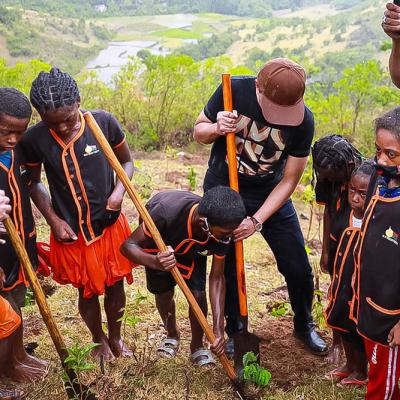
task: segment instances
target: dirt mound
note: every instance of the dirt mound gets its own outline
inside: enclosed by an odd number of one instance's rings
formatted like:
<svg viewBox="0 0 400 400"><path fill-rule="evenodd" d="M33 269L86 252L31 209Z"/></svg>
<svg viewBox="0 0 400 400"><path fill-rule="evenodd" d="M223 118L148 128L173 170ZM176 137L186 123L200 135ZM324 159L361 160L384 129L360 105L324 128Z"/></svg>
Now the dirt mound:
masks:
<svg viewBox="0 0 400 400"><path fill-rule="evenodd" d="M284 390L288 390L296 386L301 385L305 377L312 375L323 375L327 368L323 357L314 356L308 352L303 344L293 336L293 325L291 317L282 317L280 318L264 318L260 327L258 325L256 333L261 339L261 364L271 372L272 376L271 384Z"/></svg>

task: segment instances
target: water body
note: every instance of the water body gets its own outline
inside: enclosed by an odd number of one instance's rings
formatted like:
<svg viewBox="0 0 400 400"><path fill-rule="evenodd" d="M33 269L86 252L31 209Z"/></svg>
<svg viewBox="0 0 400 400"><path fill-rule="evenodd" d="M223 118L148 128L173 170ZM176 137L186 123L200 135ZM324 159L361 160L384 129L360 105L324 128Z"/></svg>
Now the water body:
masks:
<svg viewBox="0 0 400 400"><path fill-rule="evenodd" d="M160 55L169 53L168 51L159 47L157 41L127 41L125 42L110 42L107 48L103 49L94 60L90 61L87 65L88 70L95 70L98 74L101 80L108 84L112 82L112 76L120 70L122 66L128 63L129 57L134 56L142 49L148 49L153 54Z"/></svg>
<svg viewBox="0 0 400 400"><path fill-rule="evenodd" d="M101 80L108 84L112 83L112 76L120 71L122 66L128 63L129 57L134 56L142 49L146 49L155 55L165 55L169 53L169 49L162 47L158 41L139 40L133 41L116 41L108 43L108 47L100 51L96 58L90 61L87 65L88 70L93 70L97 72ZM167 29L186 28L190 28L193 21L197 19L197 16L190 14L176 14L172 15L162 15L154 17L154 22L159 25ZM196 40L187 39L183 42L190 43L196 43Z"/></svg>

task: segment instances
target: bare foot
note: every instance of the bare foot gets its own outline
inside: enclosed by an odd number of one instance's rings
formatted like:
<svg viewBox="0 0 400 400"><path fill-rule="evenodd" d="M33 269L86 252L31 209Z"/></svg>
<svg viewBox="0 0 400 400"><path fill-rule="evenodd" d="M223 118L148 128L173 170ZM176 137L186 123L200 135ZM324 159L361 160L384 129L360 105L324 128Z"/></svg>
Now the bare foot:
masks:
<svg viewBox="0 0 400 400"><path fill-rule="evenodd" d="M329 380L338 381L348 377L353 371L352 369L347 366L347 364L343 366L336 368L333 370L325 374L325 379Z"/></svg>
<svg viewBox="0 0 400 400"><path fill-rule="evenodd" d="M113 352L112 352L108 341L106 337L105 338L98 342L96 342L100 344L92 350L92 356L96 358L101 359L101 357L104 361L109 362L113 361L115 358Z"/></svg>
<svg viewBox="0 0 400 400"><path fill-rule="evenodd" d="M24 392L20 390L14 389L0 389L0 399L3 400L22 400L20 399L24 396Z"/></svg>
<svg viewBox="0 0 400 400"><path fill-rule="evenodd" d="M49 362L30 355L27 353L24 354L26 355L22 358L18 357L18 361L22 364L29 366L33 368L43 368L47 369Z"/></svg>
<svg viewBox="0 0 400 400"><path fill-rule="evenodd" d="M325 358L325 361L330 364L337 365L339 365L341 356L341 346L339 345L333 345L329 350L328 354Z"/></svg>
<svg viewBox="0 0 400 400"><path fill-rule="evenodd" d="M121 339L113 340L115 339L109 339L110 348L112 352L115 357L130 357L134 354L133 353L125 344L123 340Z"/></svg>
<svg viewBox="0 0 400 400"><path fill-rule="evenodd" d="M18 362L20 361L15 361L5 373L6 376L12 380L18 382L31 382L39 380L44 378L48 374L48 369L43 367L39 368L35 368L25 364Z"/></svg>

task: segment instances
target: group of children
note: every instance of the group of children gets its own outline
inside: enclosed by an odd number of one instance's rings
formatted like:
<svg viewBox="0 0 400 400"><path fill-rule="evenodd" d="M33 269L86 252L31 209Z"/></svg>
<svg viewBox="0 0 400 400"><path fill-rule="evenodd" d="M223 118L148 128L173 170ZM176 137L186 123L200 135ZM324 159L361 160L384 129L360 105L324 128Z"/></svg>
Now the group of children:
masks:
<svg viewBox="0 0 400 400"><path fill-rule="evenodd" d="M125 306L124 279L132 283L132 268L137 265L145 265L148 290L155 295L156 305L167 333L157 349L160 356L174 357L179 349L180 335L175 316L174 283L170 270L177 265L203 311L207 315L206 282L206 256L213 256L210 278L210 295L216 339L210 350L219 356L224 350L224 305L225 293L224 262L233 232L247 215L241 196L227 187L214 187L202 197L183 191L167 191L157 194L148 202L147 207L169 249L165 252L159 252L143 221L132 234L121 207L125 189L118 180L84 119L77 84L71 76L55 68L48 73L43 72L33 81L29 101L24 94L12 88L0 88L0 221L8 215L15 224L34 267L39 265L34 222L30 201L30 197L51 227L49 265L53 279L60 284L72 284L79 292L78 309L97 345L93 354L107 361L132 354L121 338L121 320ZM367 161L343 136L331 135L318 140L313 147L313 166L317 177L316 192L317 201L325 206L323 246L320 266L332 276L326 318L334 333L334 349L343 344L347 363L329 373L328 378L339 379L342 385L367 385L366 400L400 399L398 383L400 372L398 349L400 342L400 276L397 270L399 257L400 223L397 212L400 205L400 107L375 120L376 159ZM17 381L28 381L43 377L47 370L47 363L27 354L24 346L21 314L27 283L12 244L1 229L0 258L0 374ZM133 176L133 162L123 131L114 117L105 111L91 111L129 178ZM215 364L212 354L203 344L203 331L189 309L192 338L190 349L192 362L199 366ZM107 334L103 331L99 298L103 294L108 326ZM32 111L31 103L42 120L27 130ZM49 193L41 180L42 164L48 181ZM0 389L0 399L12 397L9 392Z"/></svg>
<svg viewBox="0 0 400 400"><path fill-rule="evenodd" d="M326 378L340 381L339 385L367 385L366 400L400 399L399 385L400 365L398 350L400 343L400 281L398 269L400 253L399 249L400 223L397 212L400 200L400 107L386 113L375 121L376 156L374 160L365 160L357 150L343 137L336 135L326 136L317 141L313 148L313 165L317 181L315 189L317 201L325 206L323 246L321 258L321 268L332 276L329 291L329 301L326 311L327 324L333 329L334 342L332 358L336 359L338 349L342 342L346 358L346 364L331 371Z"/></svg>
<svg viewBox="0 0 400 400"><path fill-rule="evenodd" d="M7 212L15 225L29 255L33 267L37 268L39 263L35 229L30 200L31 198L50 226L50 252L46 258L54 280L60 284L70 284L78 289L78 309L96 344L93 355L107 361L120 356L128 356L132 354L121 338L121 323L125 305L124 279L132 283L132 267L140 264L146 267L147 284L150 291L155 294L157 306L168 334L158 347L159 356L174 357L179 347L179 331L175 320L174 281L169 271L175 266L179 268L203 311L207 314L206 283L206 256L213 256L210 278L210 295L216 339L209 349L204 347L202 330L191 311L189 313L192 332L191 361L198 366L216 364L211 352L220 355L224 350L224 311L225 283L223 271L224 259L234 230L246 216L246 210L239 194L227 187L217 187L202 197L183 191L166 191L151 199L147 207L163 238L170 246L167 252L160 253L143 223L131 234L128 222L121 209L125 188L114 176L114 172L84 119L77 84L69 74L54 68L49 72L41 72L31 85L30 100L22 93L12 88L0 88L0 204L0 215L3 220ZM47 363L27 354L24 348L21 309L24 303L27 282L12 243L2 228L0 250L0 374L16 381L31 381L43 377L47 371ZM119 124L111 114L101 110L91 112L128 176L133 176L133 164L125 136ZM107 335L103 330L99 295L104 295L104 307L107 318ZM18 392L0 389L0 399L18 398ZM28 129L32 111L31 103L42 120ZM49 193L42 182L42 164L48 181Z"/></svg>

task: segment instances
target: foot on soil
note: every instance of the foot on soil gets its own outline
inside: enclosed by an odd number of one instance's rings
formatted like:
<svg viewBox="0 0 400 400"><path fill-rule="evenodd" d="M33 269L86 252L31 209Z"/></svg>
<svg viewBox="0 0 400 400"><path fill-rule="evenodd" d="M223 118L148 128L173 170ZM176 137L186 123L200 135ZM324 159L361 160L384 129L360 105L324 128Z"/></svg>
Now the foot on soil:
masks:
<svg viewBox="0 0 400 400"><path fill-rule="evenodd" d="M111 350L111 349L107 338L105 338L100 341L94 342L99 344L92 351L92 355L93 357L98 359L102 359L106 362L110 362L114 360L116 358Z"/></svg>
<svg viewBox="0 0 400 400"><path fill-rule="evenodd" d="M112 352L115 357L129 357L133 356L133 352L127 347L122 339L118 339L116 340L109 339L109 345Z"/></svg>
<svg viewBox="0 0 400 400"><path fill-rule="evenodd" d="M6 376L12 380L18 382L24 383L31 382L43 379L48 373L48 368L35 368L17 361L6 371Z"/></svg>
<svg viewBox="0 0 400 400"><path fill-rule="evenodd" d="M204 348L199 348L194 352L190 355L190 359L194 365L201 367L204 366L212 367L216 366L216 361L211 351L211 350Z"/></svg>
<svg viewBox="0 0 400 400"><path fill-rule="evenodd" d="M160 357L165 358L175 358L177 353L179 349L179 338L164 338L160 343L157 348L157 353Z"/></svg>
<svg viewBox="0 0 400 400"><path fill-rule="evenodd" d="M357 386L355 387L365 386L367 383L367 378L365 374L359 373L354 372L347 377L341 380L341 381L336 385L340 387L349 386Z"/></svg>
<svg viewBox="0 0 400 400"><path fill-rule="evenodd" d="M22 364L24 364L33 368L37 368L41 369L42 368L47 369L49 365L49 362L30 355L26 352L24 358L19 358L18 361Z"/></svg>
<svg viewBox="0 0 400 400"><path fill-rule="evenodd" d="M0 389L0 400L20 400L25 396L23 391L16 389Z"/></svg>
<svg viewBox="0 0 400 400"><path fill-rule="evenodd" d="M339 381L345 378L349 377L352 372L346 365L345 366L339 367L325 374L324 377L326 380L330 380Z"/></svg>

